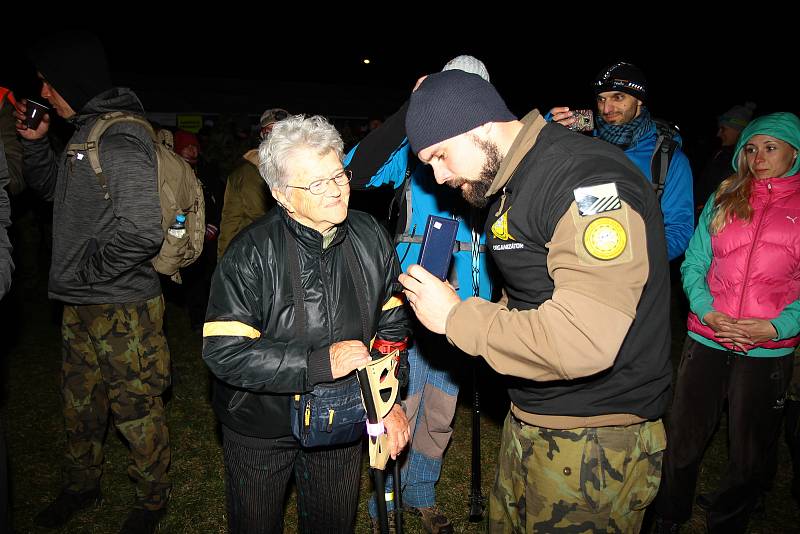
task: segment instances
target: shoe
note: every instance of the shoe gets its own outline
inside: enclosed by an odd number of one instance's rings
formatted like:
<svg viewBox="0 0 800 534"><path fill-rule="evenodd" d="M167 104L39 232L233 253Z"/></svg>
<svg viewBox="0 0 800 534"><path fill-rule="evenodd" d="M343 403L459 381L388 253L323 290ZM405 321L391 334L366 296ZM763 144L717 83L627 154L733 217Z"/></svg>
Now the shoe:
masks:
<svg viewBox="0 0 800 534"><path fill-rule="evenodd" d="M388 511L389 534L397 534L396 526L395 515L395 510ZM381 534L381 531L378 517L371 517L372 526L372 530L373 534Z"/></svg>
<svg viewBox="0 0 800 534"><path fill-rule="evenodd" d="M166 508L162 508L157 510L150 510L139 508L134 508L130 513L123 524L119 534L153 534L157 532L160 520L166 515Z"/></svg>
<svg viewBox="0 0 800 534"><path fill-rule="evenodd" d="M34 517L34 523L38 526L48 528L58 528L66 524L74 513L80 510L100 503L102 499L99 487L88 491L77 493L64 490L44 509Z"/></svg>
<svg viewBox="0 0 800 534"><path fill-rule="evenodd" d="M425 507L419 508L409 507L404 509L416 515L420 516L423 527L427 533L434 534L453 534L454 530L450 520L435 506L433 507Z"/></svg>
<svg viewBox="0 0 800 534"><path fill-rule="evenodd" d="M655 534L677 534L680 532L681 524L676 522L659 517L657 517L655 521L655 526L653 532Z"/></svg>

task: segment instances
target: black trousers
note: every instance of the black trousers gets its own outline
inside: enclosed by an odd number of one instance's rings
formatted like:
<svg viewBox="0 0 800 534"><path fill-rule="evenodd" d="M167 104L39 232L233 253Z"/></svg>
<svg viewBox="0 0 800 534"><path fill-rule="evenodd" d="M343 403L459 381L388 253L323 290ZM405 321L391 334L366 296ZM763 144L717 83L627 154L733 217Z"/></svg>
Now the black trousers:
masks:
<svg viewBox="0 0 800 534"><path fill-rule="evenodd" d="M717 491L713 493L708 515L709 532L732 533L744 531L764 477L768 456L778 438L786 393L791 378L792 356L764 358L740 356L732 352L707 347L687 337L679 368L673 404L666 420L667 444L660 490L655 502L655 511L659 517L682 523L690 518L699 467L705 450L713 435L727 400L728 406L730 448L727 469Z"/></svg>
<svg viewBox="0 0 800 534"><path fill-rule="evenodd" d="M226 504L230 534L269 534L282 532L285 499L288 483L293 473L297 489L298 523L300 533L317 533L344 534L353 532L358 504L362 446L361 442L335 448L303 449L292 436L274 439L260 439L240 435L227 428L223 428L225 472Z"/></svg>

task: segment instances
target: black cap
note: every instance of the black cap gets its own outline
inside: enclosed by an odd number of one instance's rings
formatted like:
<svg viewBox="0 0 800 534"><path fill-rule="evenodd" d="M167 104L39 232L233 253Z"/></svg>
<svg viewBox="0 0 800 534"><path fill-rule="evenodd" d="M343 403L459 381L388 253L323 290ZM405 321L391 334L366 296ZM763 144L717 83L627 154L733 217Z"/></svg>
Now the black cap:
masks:
<svg viewBox="0 0 800 534"><path fill-rule="evenodd" d="M603 92L612 91L617 91L629 94L645 103L647 93L647 83L643 71L631 63L619 62L610 66L599 73L595 79L593 85L595 95Z"/></svg>

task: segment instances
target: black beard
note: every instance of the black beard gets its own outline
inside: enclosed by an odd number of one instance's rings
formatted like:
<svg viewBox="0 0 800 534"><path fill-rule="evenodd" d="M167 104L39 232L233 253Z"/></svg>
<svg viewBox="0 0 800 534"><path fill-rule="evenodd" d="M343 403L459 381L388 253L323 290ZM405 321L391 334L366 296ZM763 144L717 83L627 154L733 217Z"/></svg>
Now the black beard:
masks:
<svg viewBox="0 0 800 534"><path fill-rule="evenodd" d="M486 160L477 181L470 181L466 182L467 187L461 189L463 198L471 205L478 208L483 208L488 204L489 200L486 196L499 170L503 158L500 154L499 150L496 144L488 140L482 140L476 136L472 136L473 143L484 152Z"/></svg>

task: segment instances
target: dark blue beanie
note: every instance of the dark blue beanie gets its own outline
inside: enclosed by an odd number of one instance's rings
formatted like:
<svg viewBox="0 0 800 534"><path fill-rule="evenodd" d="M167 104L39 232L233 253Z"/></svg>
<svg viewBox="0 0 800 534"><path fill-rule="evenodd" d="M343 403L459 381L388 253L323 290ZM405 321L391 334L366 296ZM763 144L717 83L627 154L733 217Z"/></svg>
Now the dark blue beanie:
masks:
<svg viewBox="0 0 800 534"><path fill-rule="evenodd" d="M511 113L493 85L477 75L458 70L449 70L429 75L411 96L406 118L406 134L414 154L441 141L457 136L489 122L506 122L516 120L516 116Z"/></svg>

